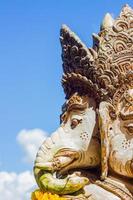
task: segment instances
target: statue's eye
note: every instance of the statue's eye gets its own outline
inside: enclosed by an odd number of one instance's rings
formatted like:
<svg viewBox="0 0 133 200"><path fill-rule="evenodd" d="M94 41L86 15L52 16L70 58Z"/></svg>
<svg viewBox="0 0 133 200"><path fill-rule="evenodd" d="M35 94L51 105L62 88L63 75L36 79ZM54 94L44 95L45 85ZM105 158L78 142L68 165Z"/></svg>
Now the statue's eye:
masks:
<svg viewBox="0 0 133 200"><path fill-rule="evenodd" d="M133 127L128 127L129 132L133 133Z"/></svg>
<svg viewBox="0 0 133 200"><path fill-rule="evenodd" d="M125 127L131 135L132 133L133 135L133 123L126 125Z"/></svg>
<svg viewBox="0 0 133 200"><path fill-rule="evenodd" d="M78 119L74 118L71 120L71 128L74 129L78 124L82 122L82 119Z"/></svg>
<svg viewBox="0 0 133 200"><path fill-rule="evenodd" d="M110 111L109 114L111 118L111 119L115 120L117 117L116 112L114 111Z"/></svg>

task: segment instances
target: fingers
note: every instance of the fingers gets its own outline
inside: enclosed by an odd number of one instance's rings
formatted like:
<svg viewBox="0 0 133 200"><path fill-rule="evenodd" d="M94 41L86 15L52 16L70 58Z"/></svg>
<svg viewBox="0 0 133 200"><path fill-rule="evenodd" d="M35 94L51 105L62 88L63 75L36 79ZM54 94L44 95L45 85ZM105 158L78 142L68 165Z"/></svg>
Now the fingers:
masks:
<svg viewBox="0 0 133 200"><path fill-rule="evenodd" d="M43 163L36 163L35 166L36 167L40 169L42 169L48 171L53 171L53 163L51 162L47 162Z"/></svg>
<svg viewBox="0 0 133 200"><path fill-rule="evenodd" d="M76 151L69 149L62 149L58 151L54 156L54 158L62 156L65 157L70 157L75 159L79 157L79 153Z"/></svg>

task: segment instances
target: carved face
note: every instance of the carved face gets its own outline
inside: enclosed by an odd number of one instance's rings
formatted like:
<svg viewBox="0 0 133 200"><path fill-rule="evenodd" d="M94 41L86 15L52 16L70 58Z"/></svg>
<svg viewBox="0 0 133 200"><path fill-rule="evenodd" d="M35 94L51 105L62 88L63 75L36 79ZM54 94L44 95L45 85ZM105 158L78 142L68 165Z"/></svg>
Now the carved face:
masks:
<svg viewBox="0 0 133 200"><path fill-rule="evenodd" d="M99 140L97 137L98 132L96 116L96 106L95 101L87 96L79 96L75 93L69 100L66 104L66 107L65 105L66 110L62 116L62 121L61 126L56 132L56 139L58 133L58 140L56 144L56 146L59 148L60 145L60 150L58 151L65 152L70 152L66 154L69 154L71 151L78 152L79 155L77 160L71 164L67 166L67 170L69 169L84 167L93 167L97 166L100 162L100 145ZM52 136L52 141L55 137Z"/></svg>
<svg viewBox="0 0 133 200"><path fill-rule="evenodd" d="M122 96L117 103L116 107L115 108L110 104L106 102L102 102L100 105L100 110L99 108L101 120L101 131L102 137L104 141L102 144L105 145L106 153L105 157L109 156L109 164L112 169L116 172L124 176L131 177L133 177L133 89L128 89Z"/></svg>
<svg viewBox="0 0 133 200"><path fill-rule="evenodd" d="M131 140L133 137L133 89L130 89L126 91L125 92L122 96L122 97L118 103L117 106L113 112L111 107L111 109L109 109L109 114L112 121L112 127L110 126L110 135L114 134L112 135L114 136L118 134L118 133L120 134L124 134L124 135L127 140ZM111 130L113 130L113 133L111 134L112 131Z"/></svg>
<svg viewBox="0 0 133 200"><path fill-rule="evenodd" d="M125 133L126 138L130 140L131 139L133 138L133 89L132 89L128 90L128 91L124 93L123 98L120 104L120 115L119 113L120 127L121 131Z"/></svg>
<svg viewBox="0 0 133 200"><path fill-rule="evenodd" d="M68 101L65 106L66 110L62 116L62 122L59 128L53 133L52 133L50 137L45 140L38 152L35 164L38 167L46 167L46 162L52 162L56 163L55 166L57 165L62 167L67 166L67 170L72 169L76 167L88 167L88 166L92 167L97 166L100 162L100 154L99 156L100 149L100 145L99 140L96 136L98 132L96 124L96 113L95 109L96 109L95 101L87 96L79 96L75 93ZM72 154L77 154L73 158Z"/></svg>

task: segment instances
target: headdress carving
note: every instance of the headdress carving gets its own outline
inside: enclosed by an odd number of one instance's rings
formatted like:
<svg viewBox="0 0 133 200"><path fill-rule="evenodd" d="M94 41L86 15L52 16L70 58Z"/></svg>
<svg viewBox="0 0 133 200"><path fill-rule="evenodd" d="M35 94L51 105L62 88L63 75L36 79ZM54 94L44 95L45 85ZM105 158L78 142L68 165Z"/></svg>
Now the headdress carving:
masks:
<svg viewBox="0 0 133 200"><path fill-rule="evenodd" d="M64 75L63 73L62 84L67 98L71 96L74 92L81 92L82 94L87 93L87 91L95 93L95 96L98 97L97 90L98 92L97 84L93 83L93 81L94 75L93 77L94 65L95 60L97 57L97 52L92 48L88 49L75 34L75 33L70 30L66 25L63 25L61 29L60 39L62 48L62 53L63 65Z"/></svg>
<svg viewBox="0 0 133 200"><path fill-rule="evenodd" d="M101 26L99 35L93 34L93 48L88 49L74 33L70 31L70 29L65 26L62 27L61 32L61 37L62 53L64 76L63 74L62 84L67 97L71 96L74 92L79 91L83 93L88 93L93 94L96 100L112 99L112 98L115 93L120 94L124 88L129 86L133 88L133 10L127 5L123 7L123 8L118 18L114 20L112 18L109 14L106 15Z"/></svg>

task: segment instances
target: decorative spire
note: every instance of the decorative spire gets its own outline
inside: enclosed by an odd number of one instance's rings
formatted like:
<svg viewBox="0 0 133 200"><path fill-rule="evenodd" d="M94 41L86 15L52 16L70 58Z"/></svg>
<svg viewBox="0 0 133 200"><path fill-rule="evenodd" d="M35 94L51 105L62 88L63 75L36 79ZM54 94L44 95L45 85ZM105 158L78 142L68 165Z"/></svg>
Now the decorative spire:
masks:
<svg viewBox="0 0 133 200"><path fill-rule="evenodd" d="M101 25L101 31L105 29L111 28L113 25L114 20L110 14L108 12L105 16Z"/></svg>
<svg viewBox="0 0 133 200"><path fill-rule="evenodd" d="M73 32L65 25L63 25L60 32L60 38L62 49L63 70L64 72L62 80L62 84L67 97L71 96L74 92L80 91L84 92L83 86L84 87L92 88L90 89L93 90L92 76L93 72L93 67L92 67L94 62L97 57L97 52L93 49L89 49L84 45L86 44L82 43L78 36Z"/></svg>
<svg viewBox="0 0 133 200"><path fill-rule="evenodd" d="M62 52L63 66L64 73L73 73L71 72L77 73L84 74L84 66L89 67L89 65L87 64L94 62L94 55L81 41L77 35L69 29L66 25L62 25L62 27L60 33L60 40L62 48Z"/></svg>

